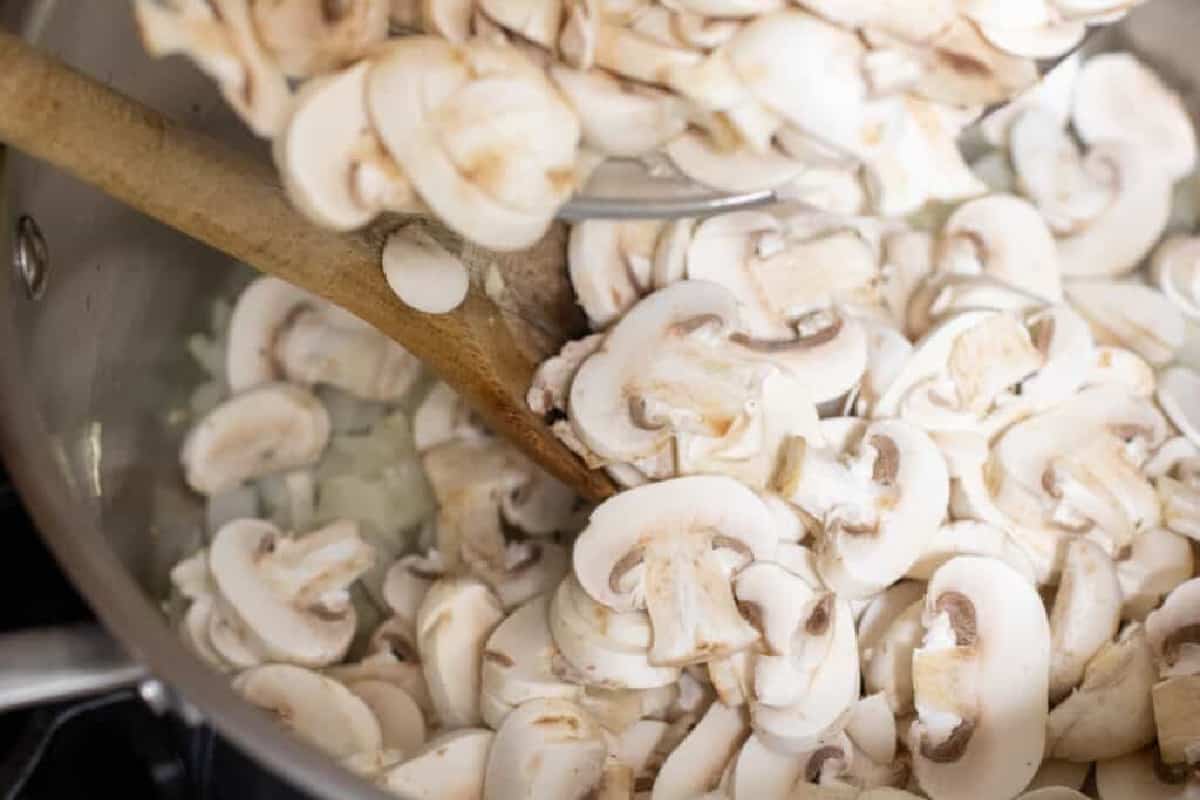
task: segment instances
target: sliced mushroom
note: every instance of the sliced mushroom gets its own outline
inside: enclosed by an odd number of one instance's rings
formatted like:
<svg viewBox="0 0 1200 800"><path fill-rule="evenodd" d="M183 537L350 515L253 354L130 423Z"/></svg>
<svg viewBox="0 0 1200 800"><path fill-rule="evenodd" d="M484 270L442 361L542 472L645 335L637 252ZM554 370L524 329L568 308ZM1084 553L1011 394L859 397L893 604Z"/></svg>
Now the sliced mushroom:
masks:
<svg viewBox="0 0 1200 800"><path fill-rule="evenodd" d="M469 272L461 260L449 252L422 227L413 223L390 234L383 249L382 262L384 274L390 288L405 304L419 311L432 314L446 313L458 307L466 298L470 284Z"/></svg>
<svg viewBox="0 0 1200 800"><path fill-rule="evenodd" d="M1191 778L1186 771L1165 768L1153 747L1118 758L1099 762L1096 766L1096 783L1098 795L1103 800L1190 800L1195 797L1198 782Z"/></svg>
<svg viewBox="0 0 1200 800"><path fill-rule="evenodd" d="M618 318L632 307L640 297L651 290L651 272L656 244L664 226L660 221L636 221L586 220L572 226L567 253L570 277L577 301L584 309L593 327L603 328Z"/></svg>
<svg viewBox="0 0 1200 800"><path fill-rule="evenodd" d="M424 555L412 554L401 557L387 570L382 587L382 595L393 615L415 633L417 616L419 608L433 582L444 576L444 570L440 556L436 550Z"/></svg>
<svg viewBox="0 0 1200 800"><path fill-rule="evenodd" d="M1061 577L1050 616L1051 645L1050 696L1052 702L1057 701L1073 689L1083 677L1086 666L1099 649L1109 642L1117 632L1122 603L1122 592L1113 562L1099 546L1083 538L1068 543Z"/></svg>
<svg viewBox="0 0 1200 800"><path fill-rule="evenodd" d="M287 537L271 524L261 520L243 519L228 523L215 534L209 551L210 569L219 593L253 635L254 641L270 658L308 666L322 666L340 659L345 654L355 630L356 616L346 590L372 563L374 552L359 536L355 522L339 521L299 538Z"/></svg>
<svg viewBox="0 0 1200 800"><path fill-rule="evenodd" d="M1061 787L1081 791L1091 770L1091 764L1073 762L1060 759L1048 759L1042 761L1035 776L1026 787L1026 792L1051 787Z"/></svg>
<svg viewBox="0 0 1200 800"><path fill-rule="evenodd" d="M1194 765L1200 758L1197 754L1200 749L1200 674L1170 678L1155 684L1152 694L1158 745L1163 761L1168 764L1183 764Z"/></svg>
<svg viewBox="0 0 1200 800"><path fill-rule="evenodd" d="M429 727L434 728L437 722L436 713L431 702L418 655L414 632L406 625L393 619L384 622L372 635L368 645L368 651L359 661L327 668L323 673L346 685L365 681L386 683L404 691L420 708Z"/></svg>
<svg viewBox="0 0 1200 800"><path fill-rule="evenodd" d="M1016 571L993 559L965 556L948 561L931 578L925 603L926 640L913 656L915 702L918 714L908 737L915 775L922 789L934 798L1001 798L1014 796L1029 782L1042 758L1045 732L1051 636L1039 595Z"/></svg>
<svg viewBox="0 0 1200 800"><path fill-rule="evenodd" d="M230 317L225 367L225 377L234 394L282 378L275 354L275 347L277 340L295 316L306 309L318 307L324 302L306 291L278 278L263 276L250 283L240 294Z"/></svg>
<svg viewBox="0 0 1200 800"><path fill-rule="evenodd" d="M443 725L447 727L466 727L480 723L480 674L482 657L488 637L503 617L499 602L484 584L470 578L443 578L432 585L421 604L417 620L418 647L426 680L434 707Z"/></svg>
<svg viewBox="0 0 1200 800"><path fill-rule="evenodd" d="M1009 146L1012 124L1030 109L1041 109L1049 113L1059 129L1065 129L1070 117L1074 88L1082 62L1082 57L1076 54L1067 58L1043 76L1037 84L1004 106L986 115L980 122L980 131L986 141L996 147L1003 148ZM1023 32L1004 32L1002 40L988 35L995 31L983 31L1000 49L1008 49L1005 45L1015 38L1022 36Z"/></svg>
<svg viewBox="0 0 1200 800"><path fill-rule="evenodd" d="M808 169L806 164L776 150L769 150L759 153L743 147L722 148L711 139L694 130L679 134L665 145L664 151L675 167L686 176L707 186L730 192L749 192L780 188L803 176Z"/></svg>
<svg viewBox="0 0 1200 800"><path fill-rule="evenodd" d="M1178 309L1159 292L1153 288L1137 284L1102 281L1071 281L1066 289L1069 302L1091 325L1097 343L1120 346L1133 351L1154 366L1162 366L1171 362L1184 344L1186 324Z"/></svg>
<svg viewBox="0 0 1200 800"><path fill-rule="evenodd" d="M738 752L750 734L749 720L745 708L729 708L720 703L713 703L700 721L680 744L670 753L656 777L651 795L652 800L689 800L717 788L728 765L732 763Z"/></svg>
<svg viewBox="0 0 1200 800"><path fill-rule="evenodd" d="M374 45L386 37L390 10L388 0L354 0L333 4L310 0L275 0L271 2L250 2L256 32L265 49L290 77L305 77L330 71L361 57Z"/></svg>
<svg viewBox="0 0 1200 800"><path fill-rule="evenodd" d="M1151 528L1134 538L1127 557L1118 559L1116 566L1124 600L1122 618L1141 620L1157 606L1162 598L1180 584L1192 577L1194 573L1192 548L1187 539L1165 528Z"/></svg>
<svg viewBox="0 0 1200 800"><path fill-rule="evenodd" d="M906 573L907 577L928 580L939 566L959 555L975 555L996 558L1016 570L1032 585L1037 585L1036 571L1026 552L1003 530L991 524L974 520L960 520L943 524L927 542L924 550Z"/></svg>
<svg viewBox="0 0 1200 800"><path fill-rule="evenodd" d="M605 155L617 157L635 157L654 151L681 134L687 127L686 107L675 95L642 85L626 83L601 70L582 71L555 66L550 69L551 76L579 117L584 144Z"/></svg>
<svg viewBox="0 0 1200 800"><path fill-rule="evenodd" d="M538 698L523 703L507 716L497 732L487 762L483 795L485 799L505 800L509 798L584 797L596 789L601 780L607 749L599 724L577 705L561 698Z"/></svg>
<svg viewBox="0 0 1200 800"><path fill-rule="evenodd" d="M415 412L412 423L413 441L418 452L423 453L440 444L463 438L480 438L484 432L471 410L457 393L446 384L438 382L430 390Z"/></svg>
<svg viewBox="0 0 1200 800"><path fill-rule="evenodd" d="M301 388L281 383L273 383L247 390L222 403L190 430L183 443L181 457L187 482L194 490L207 495L218 493L252 479L313 464L320 457L328 442L331 430L329 415L317 397Z"/></svg>
<svg viewBox="0 0 1200 800"><path fill-rule="evenodd" d="M1106 644L1087 664L1081 686L1051 711L1046 728L1046 751L1049 756L1079 762L1088 762L1116 757L1139 749L1153 740L1155 731L1150 692L1157 678L1151 651L1141 624L1129 625L1117 640Z"/></svg>
<svg viewBox="0 0 1200 800"><path fill-rule="evenodd" d="M1200 373L1185 366L1175 366L1164 371L1159 377L1156 397L1160 405L1171 421L1194 444L1200 445L1200 416L1197 411L1197 401L1200 397Z"/></svg>
<svg viewBox="0 0 1200 800"><path fill-rule="evenodd" d="M577 119L540 69L516 49L475 40L458 46L430 37L407 37L392 40L376 60L367 79L367 105L374 126L386 148L409 177L424 202L453 229L486 246L509 251L531 245L544 234L558 206L568 197L576 182L575 167L580 132Z"/></svg>
<svg viewBox="0 0 1200 800"><path fill-rule="evenodd" d="M491 730L472 728L447 732L430 740L409 759L388 772L384 781L387 788L400 796L419 798L452 798L466 800L482 800L484 793L485 775L489 754L495 735Z"/></svg>
<svg viewBox="0 0 1200 800"><path fill-rule="evenodd" d="M1076 130L1085 142L1093 144L1103 140L1129 142L1160 164L1172 180L1180 179L1193 170L1197 159L1197 143L1190 117L1181 98L1163 84L1157 75L1130 53L1107 53L1091 57L1084 65L1076 87L1072 120ZM1139 114L1130 115L1127 109L1137 106Z"/></svg>
<svg viewBox="0 0 1200 800"><path fill-rule="evenodd" d="M390 682L374 680L363 680L345 684L352 693L363 701L375 716L379 724L382 738L382 747L403 754L413 753L424 743L426 736L425 721L421 710L412 697L402 689Z"/></svg>
<svg viewBox="0 0 1200 800"><path fill-rule="evenodd" d="M248 702L275 715L282 725L302 739L338 759L380 750L382 742L380 725L366 703L336 681L304 668L286 664L269 664L247 670L234 679L233 687Z"/></svg>
<svg viewBox="0 0 1200 800"><path fill-rule="evenodd" d="M1089 386L1112 384L1122 386L1135 395L1149 397L1154 396L1156 381L1154 369L1139 355L1122 347L1101 346L1094 349L1094 358L1084 385Z"/></svg>
<svg viewBox="0 0 1200 800"><path fill-rule="evenodd" d="M1020 795L1018 800L1087 800L1088 796L1076 790L1065 787L1046 787L1026 792Z"/></svg>
<svg viewBox="0 0 1200 800"><path fill-rule="evenodd" d="M1154 254L1151 272L1158 287L1177 308L1192 320L1200 320L1200 237L1172 236L1162 243Z"/></svg>
<svg viewBox="0 0 1200 800"><path fill-rule="evenodd" d="M646 608L654 634L649 660L654 665L675 666L693 663L743 648L758 638L758 632L739 616L732 596L731 574L749 561L768 558L777 544L771 514L754 493L730 478L706 477L681 478L632 489L604 502L593 512L588 527L579 535L574 548L574 566L581 585L594 600L619 612Z"/></svg>
<svg viewBox="0 0 1200 800"><path fill-rule="evenodd" d="M1145 626L1147 639L1154 653L1162 677L1167 678L1200 673L1200 579L1194 578L1172 589L1160 608L1147 615Z"/></svg>
<svg viewBox="0 0 1200 800"><path fill-rule="evenodd" d="M792 449L792 458L781 468L776 489L821 522L824 530L817 546L817 565L823 581L843 596L861 598L877 593L902 576L915 561L942 520L949 489L945 464L936 446L925 433L903 422L890 420L857 425L841 449L812 446L800 439Z"/></svg>
<svg viewBox="0 0 1200 800"><path fill-rule="evenodd" d="M896 757L897 749L897 731L895 718L885 692L879 692L861 698L855 705L847 721L846 733L857 748L876 764L891 764Z"/></svg>

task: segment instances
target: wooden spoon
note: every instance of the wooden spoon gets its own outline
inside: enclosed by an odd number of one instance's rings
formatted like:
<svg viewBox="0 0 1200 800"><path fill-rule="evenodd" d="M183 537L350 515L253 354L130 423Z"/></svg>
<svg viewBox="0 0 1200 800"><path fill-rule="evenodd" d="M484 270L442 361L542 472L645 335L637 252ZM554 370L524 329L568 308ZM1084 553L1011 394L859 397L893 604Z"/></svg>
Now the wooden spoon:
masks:
<svg viewBox="0 0 1200 800"><path fill-rule="evenodd" d="M565 275L565 230L558 225L539 243L524 253L492 253L465 242L430 220L431 231L461 256L472 272L472 287L464 304L451 313L431 316L406 307L388 288L379 261L385 234L398 225L398 219L347 235L318 228L290 206L272 166L226 147L97 82L9 34L0 32L0 140L72 175L140 211L255 268L294 283L350 311L410 350L464 397L489 425L545 468L593 501L612 493L614 487L604 474L589 469L553 435L544 421L529 411L524 398L537 363L584 329Z"/></svg>

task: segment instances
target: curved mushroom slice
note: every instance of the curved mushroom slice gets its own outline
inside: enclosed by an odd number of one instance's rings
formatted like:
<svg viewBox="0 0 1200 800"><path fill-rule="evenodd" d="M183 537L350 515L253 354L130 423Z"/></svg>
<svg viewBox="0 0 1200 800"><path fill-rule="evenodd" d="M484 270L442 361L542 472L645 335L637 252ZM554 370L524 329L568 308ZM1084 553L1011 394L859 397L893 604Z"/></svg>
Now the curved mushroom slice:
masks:
<svg viewBox="0 0 1200 800"><path fill-rule="evenodd" d="M1026 201L1010 195L997 194L971 201L959 207L949 218L942 229L938 256L939 268L959 273L987 275L1052 303L1061 301L1062 291L1058 273L1057 252L1054 239L1037 209Z"/></svg>
<svg viewBox="0 0 1200 800"><path fill-rule="evenodd" d="M1042 758L1045 734L1051 637L1040 597L1014 570L993 559L965 556L950 561L934 574L926 596L924 621L927 629L924 645L913 654L915 703L919 715L908 735L915 775L922 789L935 798L1004 798L1014 796L1029 782Z"/></svg>
<svg viewBox="0 0 1200 800"><path fill-rule="evenodd" d="M494 630L488 639L483 652L480 683L483 701L483 717L489 726L497 730L509 710L527 701L538 698L557 698L573 700L581 696L582 688L579 684L565 681L559 675L562 671L559 661L562 657L552 638L549 625L550 595L545 594L535 597L517 609Z"/></svg>
<svg viewBox="0 0 1200 800"><path fill-rule="evenodd" d="M458 46L430 37L406 37L392 41L376 60L367 80L367 104L371 119L385 147L409 177L421 197L448 226L479 243L504 251L531 245L546 232L553 215L575 187L575 161L580 135L578 120L539 68L514 48L476 40Z"/></svg>
<svg viewBox="0 0 1200 800"><path fill-rule="evenodd" d="M557 65L550 68L550 76L579 116L583 142L588 147L607 156L620 157L636 157L655 151L685 131L687 126L686 106L677 96L651 87L623 82L614 76L600 70L567 69Z"/></svg>
<svg viewBox="0 0 1200 800"><path fill-rule="evenodd" d="M443 577L445 571L439 554L435 549L426 555L412 554L401 557L386 571L382 587L382 595L392 614L414 632L419 608L432 584Z"/></svg>
<svg viewBox="0 0 1200 800"><path fill-rule="evenodd" d="M651 271L656 245L664 226L663 222L655 220L637 220L621 221L596 219L579 222L571 227L567 255L570 279L577 301L583 308L594 328L603 328L624 314L644 295L651 291Z"/></svg>
<svg viewBox="0 0 1200 800"><path fill-rule="evenodd" d="M1191 800L1195 797L1200 781L1189 775L1189 770L1170 769L1162 763L1155 748L1152 747L1117 758L1099 762L1096 766L1096 786L1100 800Z"/></svg>
<svg viewBox="0 0 1200 800"><path fill-rule="evenodd" d="M299 538L287 537L271 524L260 520L242 519L228 523L215 534L210 549L210 567L217 590L270 658L310 666L322 666L338 660L345 654L355 630L356 617L346 589L371 566L375 553L359 536L354 522L339 521Z"/></svg>
<svg viewBox="0 0 1200 800"><path fill-rule="evenodd" d="M1059 787L1081 791L1091 770L1091 763L1079 763L1058 759L1048 759L1043 760L1032 780L1026 787L1026 792L1045 788Z"/></svg>
<svg viewBox="0 0 1200 800"><path fill-rule="evenodd" d="M713 703L697 725L669 755L656 777L651 795L652 800L690 800L716 788L725 772L750 734L749 720L744 708L729 708L720 703Z"/></svg>
<svg viewBox="0 0 1200 800"><path fill-rule="evenodd" d="M215 494L249 480L314 464L319 459L329 440L331 427L329 415L319 399L306 390L282 382L257 387L239 394L219 405L189 431L182 446L181 459L189 486L205 495Z"/></svg>
<svg viewBox="0 0 1200 800"><path fill-rule="evenodd" d="M1091 218L1085 227L1058 240L1060 272L1067 277L1094 277L1115 276L1131 272L1151 252L1166 228L1170 215L1172 183L1169 177L1152 156L1128 142L1104 141L1094 145L1086 158L1085 169L1110 186L1113 195L1103 211Z"/></svg>
<svg viewBox="0 0 1200 800"><path fill-rule="evenodd" d="M808 165L774 149L759 153L742 146L734 147L722 147L709 138L692 129L675 137L665 145L664 152L678 170L689 178L707 186L729 192L749 192L771 189L778 189L803 176L809 169Z"/></svg>
<svg viewBox="0 0 1200 800"><path fill-rule="evenodd" d="M995 26L981 26L981 32L990 44L1010 54L1024 58L1041 59L1052 59L1069 53L1077 47L1086 35L1087 26L1084 22L1076 20L1067 20L1047 23L1036 27L1024 28L1006 28Z"/></svg>
<svg viewBox="0 0 1200 800"><path fill-rule="evenodd" d="M323 673L345 685L366 681L387 683L402 690L417 704L430 728L436 727L437 719L423 674L415 640L415 633L393 619L386 621L373 633L368 646L368 652L357 662L333 666L325 669Z"/></svg>
<svg viewBox="0 0 1200 800"><path fill-rule="evenodd" d="M388 771L384 783L389 790L403 797L424 798L452 798L464 800L482 800L484 795L485 775L489 754L495 735L491 730L473 728L447 732L431 740L408 760Z"/></svg>
<svg viewBox="0 0 1200 800"><path fill-rule="evenodd" d="M1193 553L1188 539L1165 528L1152 528L1133 538L1128 556L1117 559L1116 566L1124 600L1122 618L1142 620L1159 604L1162 598L1177 586L1191 578L1194 574Z"/></svg>
<svg viewBox="0 0 1200 800"><path fill-rule="evenodd" d="M258 136L270 137L280 130L285 122L292 98L285 76L264 50L256 34L249 3L245 0L212 0L206 3L195 0L173 0L165 4L157 0L136 0L134 7L140 34L147 51L156 58L181 52L192 59L198 67L216 81L225 99Z"/></svg>
<svg viewBox="0 0 1200 800"><path fill-rule="evenodd" d="M1008 148L1013 123L1031 109L1039 109L1049 113L1059 129L1065 129L1069 121L1075 84L1082 64L1082 57L1078 54L1073 54L1043 76L1036 85L1000 108L987 114L979 123L979 129L985 141L997 148ZM984 35L1001 49L1009 49L1006 45L1019 43L1017 39L1032 40L1023 32L1007 31L993 38L994 31L984 31Z"/></svg>
<svg viewBox="0 0 1200 800"><path fill-rule="evenodd" d="M1141 356L1125 348L1109 346L1095 347L1093 360L1084 386L1113 385L1121 386L1137 396L1150 397L1155 394L1156 378L1154 370Z"/></svg>
<svg viewBox="0 0 1200 800"><path fill-rule="evenodd" d="M1090 323L1096 342L1128 348L1158 368L1170 363L1184 344L1187 324L1178 309L1158 290L1139 284L1104 281L1071 281L1066 289L1069 302Z"/></svg>
<svg viewBox="0 0 1200 800"><path fill-rule="evenodd" d="M1200 445L1200 416L1196 404L1200 396L1200 373L1185 366L1176 366L1166 370L1160 374L1156 396L1160 406L1174 425L1194 444Z"/></svg>
<svg viewBox="0 0 1200 800"><path fill-rule="evenodd" d="M304 290L280 279L270 276L262 276L251 282L239 295L229 321L225 368L225 376L232 392L236 394L259 385L279 380L282 376L274 351L277 340L300 312L324 306L324 301Z"/></svg>
<svg viewBox="0 0 1200 800"><path fill-rule="evenodd" d="M1200 237L1173 236L1168 238L1157 250L1153 257L1151 272L1157 286L1176 307L1192 320L1200 320Z"/></svg>
<svg viewBox="0 0 1200 800"><path fill-rule="evenodd" d="M485 562L472 564L472 574L487 583L500 601L502 608L507 611L521 605L535 596L553 590L570 568L570 555L566 547L547 541L513 541L507 545L503 564L498 569Z"/></svg>
<svg viewBox="0 0 1200 800"><path fill-rule="evenodd" d="M438 382L430 390L415 412L412 425L413 442L417 451L422 454L440 444L459 439L474 439L483 437L486 433L472 411L457 393L446 384Z"/></svg>
<svg viewBox="0 0 1200 800"><path fill-rule="evenodd" d="M1108 643L1117 632L1122 603L1122 592L1113 562L1099 546L1084 539L1077 539L1067 545L1062 574L1049 620L1051 635L1050 697L1053 703L1071 691L1083 677L1086 665L1101 647Z"/></svg>
<svg viewBox="0 0 1200 800"><path fill-rule="evenodd" d="M758 632L738 615L731 587L732 573L749 562L768 558L778 544L770 512L754 493L730 478L704 476L681 478L635 488L603 502L592 515L588 527L577 538L573 555L575 572L585 591L598 602L617 611L647 609L654 637L648 660L656 666L677 666L698 662L744 648L758 639Z"/></svg>
<svg viewBox="0 0 1200 800"><path fill-rule="evenodd" d="M555 672L565 679L577 680L590 685L612 688L644 689L670 685L679 680L679 668L652 665L648 659L652 636L649 616L643 611L614 611L592 599L573 574L569 574L556 591L549 607L549 622L554 642L565 660L574 671L559 669Z"/></svg>
<svg viewBox="0 0 1200 800"><path fill-rule="evenodd" d="M1200 578L1195 578L1181 584L1171 591L1161 607L1148 615L1145 624L1147 638L1153 651L1163 678L1167 678L1200 673Z"/></svg>
<svg viewBox="0 0 1200 800"><path fill-rule="evenodd" d="M1050 712L1046 728L1046 752L1048 756L1081 762L1111 758L1135 751L1154 740L1155 730L1151 696L1151 690L1157 678L1151 650L1141 624L1131 624L1115 642L1106 643L1088 663L1080 687Z"/></svg>
<svg viewBox="0 0 1200 800"><path fill-rule="evenodd" d="M539 698L525 702L508 715L498 730L488 757L483 794L485 800L506 800L516 798L584 797L597 788L601 780L607 749L599 724L578 705L560 698Z"/></svg>
<svg viewBox="0 0 1200 800"><path fill-rule="evenodd" d="M1200 746L1200 673L1170 678L1156 684L1152 691L1153 708L1156 725L1158 746L1164 763L1171 765L1182 765L1193 770L1198 759L1197 754Z"/></svg>
<svg viewBox="0 0 1200 800"><path fill-rule="evenodd" d="M343 759L357 754L376 751L381 748L382 738L380 726L368 705L340 683L304 668L285 664L269 664L247 670L234 679L233 688L250 703L274 714L285 727L307 742L336 758Z"/></svg>
<svg viewBox="0 0 1200 800"><path fill-rule="evenodd" d="M431 586L420 607L417 622L417 639L423 670L437 716L444 726L450 728L471 726L480 723L480 676L482 657L488 637L504 616L497 600L484 584L470 578L445 578Z"/></svg>
<svg viewBox="0 0 1200 800"><path fill-rule="evenodd" d="M418 705L408 693L391 682L372 680L363 680L345 684L350 691L367 705L378 721L381 733L382 747L404 754L413 753L425 742L426 730L424 717Z"/></svg>
<svg viewBox="0 0 1200 800"><path fill-rule="evenodd" d="M1002 561L1022 575L1031 585L1038 585L1036 571L1026 552L1003 530L989 523L975 520L959 520L943 524L928 541L920 556L906 572L907 577L928 580L941 565L958 555L972 555L990 557Z"/></svg>
<svg viewBox="0 0 1200 800"><path fill-rule="evenodd" d="M1130 53L1107 53L1092 57L1084 64L1076 87L1072 120L1075 129L1083 140L1090 144L1112 140L1130 143L1162 166L1171 180L1178 180L1193 171L1197 160L1197 142L1190 116L1181 98L1164 84L1150 69ZM1140 111L1135 116L1127 113L1134 103Z"/></svg>
<svg viewBox="0 0 1200 800"><path fill-rule="evenodd" d="M847 722L846 733L854 744L856 748L877 764L891 764L896 757L897 749L897 734L896 721L885 693L879 692L860 699L855 705Z"/></svg>
<svg viewBox="0 0 1200 800"><path fill-rule="evenodd" d="M949 491L949 481L944 461L936 445L920 430L901 421L892 420L854 425L855 430L845 443L845 449L822 448L797 439L777 477L777 491L822 522L823 530L816 549L817 566L823 581L841 595L860 599L877 593L901 577L917 558L943 518Z"/></svg>
<svg viewBox="0 0 1200 800"><path fill-rule="evenodd" d="M1087 800L1088 796L1074 789L1063 787L1046 787L1026 792L1020 795L1016 800Z"/></svg>
<svg viewBox="0 0 1200 800"><path fill-rule="evenodd" d="M251 2L251 9L256 32L265 49L288 76L301 78L330 71L366 55L368 50L388 35L389 0L354 0L332 4L311 0L278 0L274 2Z"/></svg>
<svg viewBox="0 0 1200 800"><path fill-rule="evenodd" d="M401 228L389 235L382 251L382 267L389 287L405 304L419 311L431 314L447 313L458 307L465 299L470 287L470 275L462 260L448 251L421 226L413 224Z"/></svg>
<svg viewBox="0 0 1200 800"><path fill-rule="evenodd" d="M769 738L752 734L741 748L733 764L731 800L783 800L797 796L792 792L797 784L831 783L852 765L854 757L853 746L844 734L839 734L809 750L797 752L775 748Z"/></svg>
<svg viewBox="0 0 1200 800"><path fill-rule="evenodd" d="M637 303L611 330L599 351L584 361L570 387L569 408L571 426L585 445L602 459L629 463L660 453L678 431L719 440L745 418L746 406L758 395L771 367L747 361L725 343L737 324L738 313L735 296L719 286L686 280L659 291Z"/></svg>

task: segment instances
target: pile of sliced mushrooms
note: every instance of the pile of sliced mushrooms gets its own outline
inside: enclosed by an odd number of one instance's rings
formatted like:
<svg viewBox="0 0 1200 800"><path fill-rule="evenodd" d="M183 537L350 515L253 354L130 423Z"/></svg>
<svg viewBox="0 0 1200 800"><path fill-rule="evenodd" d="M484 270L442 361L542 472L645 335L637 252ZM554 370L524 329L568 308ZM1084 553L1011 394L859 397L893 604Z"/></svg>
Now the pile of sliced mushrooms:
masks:
<svg viewBox="0 0 1200 800"><path fill-rule="evenodd" d="M1070 47L1087 23L1112 19L1130 4L1099 0L922 2L918 11L889 2L803 2L788 11L772 0L692 0L658 4L392 2L391 23L427 32L387 40L388 8L349 1L328 17L298 15L309 3L182 0L164 6L138 1L148 40L197 56L259 133L272 136L292 195L320 222L353 228L379 211L428 205L465 234L518 246L541 232L589 156L662 154L715 186L726 176L859 186L828 205L797 189L796 202L696 221L582 221L569 234L570 281L594 331L540 365L527 402L588 465L607 471L623 490L593 509L481 425L448 386L428 382L413 355L347 314L274 278L256 279L190 348L211 376L194 394L181 458L187 485L208 499L208 537L171 572L180 635L248 700L342 764L404 797L773 800L1008 800L1200 798L1200 371L1200 213L1196 134L1179 98L1131 54L1073 57L982 123L987 149L967 164L953 143L972 108L1028 81L1029 60ZM394 238L424 305L448 304L430 260L454 260L430 239ZM969 81L954 66L977 56L986 76ZM864 152L827 137L859 137L877 132ZM466 165L484 151L496 155L488 171ZM315 76L296 93L285 78Z"/></svg>

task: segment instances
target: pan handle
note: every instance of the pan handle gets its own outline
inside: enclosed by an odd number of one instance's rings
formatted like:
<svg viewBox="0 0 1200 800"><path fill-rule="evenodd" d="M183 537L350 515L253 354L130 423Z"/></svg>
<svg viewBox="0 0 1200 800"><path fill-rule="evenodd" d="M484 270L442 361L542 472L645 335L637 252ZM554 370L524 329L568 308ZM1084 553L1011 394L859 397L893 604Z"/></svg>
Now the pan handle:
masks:
<svg viewBox="0 0 1200 800"><path fill-rule="evenodd" d="M0 634L0 713L25 706L68 699L135 684L147 677L144 668L133 661L102 628L95 624L79 624L56 627L28 629Z"/></svg>

